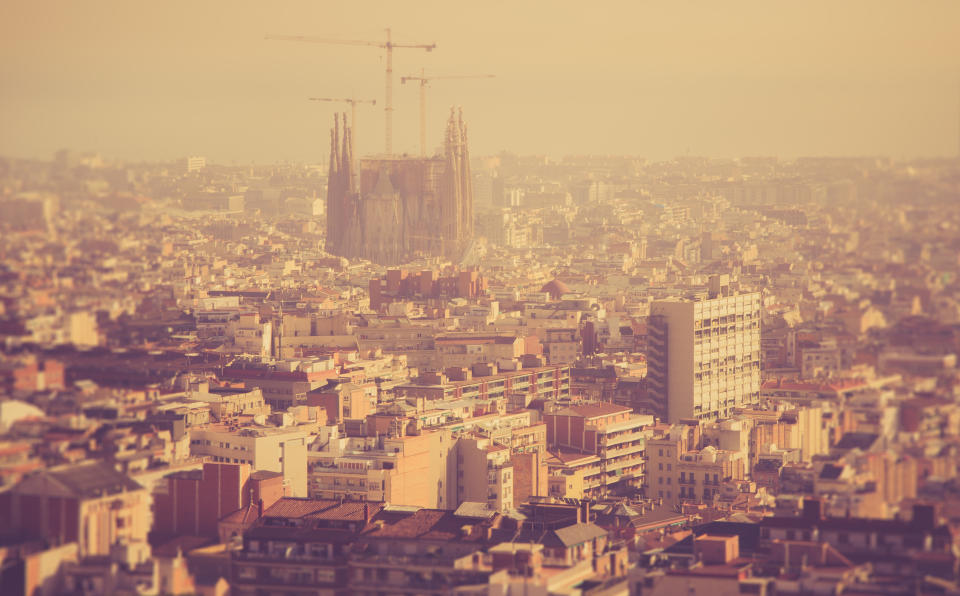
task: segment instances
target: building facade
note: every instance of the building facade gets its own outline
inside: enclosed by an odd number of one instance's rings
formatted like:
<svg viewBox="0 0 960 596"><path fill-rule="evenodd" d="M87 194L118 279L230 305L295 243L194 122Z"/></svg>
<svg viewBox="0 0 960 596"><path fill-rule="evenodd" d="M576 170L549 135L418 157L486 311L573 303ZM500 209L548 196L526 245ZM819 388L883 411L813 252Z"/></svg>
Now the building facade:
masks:
<svg viewBox="0 0 960 596"><path fill-rule="evenodd" d="M660 411L654 412L671 423L690 418L713 420L728 417L733 408L759 403L761 378L760 361L760 293L745 293L698 300L672 300L656 301L652 304L649 329L648 390Z"/></svg>
<svg viewBox="0 0 960 596"><path fill-rule="evenodd" d="M576 405L543 413L547 429L547 444L562 465L554 464L553 470L558 473L583 470L585 482L584 491L592 496L604 495L615 488L622 490L632 487L639 487L643 481L645 462L645 437L642 431L644 426L652 424L654 420L649 416L633 414L630 408L607 403Z"/></svg>
<svg viewBox="0 0 960 596"><path fill-rule="evenodd" d="M308 425L284 427L242 426L231 426L224 423L190 428L190 453L195 456L211 456L214 462L223 463L248 464L255 470L273 471L282 474L286 494L297 497L307 497L307 446L312 428Z"/></svg>
<svg viewBox="0 0 960 596"><path fill-rule="evenodd" d="M327 253L350 258L361 258L385 265L397 264L422 256L459 260L470 244L473 234L473 202L466 127L461 117L451 114L446 131L444 155L422 158L388 156L360 161L358 177L354 175L351 136L344 117L344 134L341 142L339 123L331 132L331 149L327 201Z"/></svg>

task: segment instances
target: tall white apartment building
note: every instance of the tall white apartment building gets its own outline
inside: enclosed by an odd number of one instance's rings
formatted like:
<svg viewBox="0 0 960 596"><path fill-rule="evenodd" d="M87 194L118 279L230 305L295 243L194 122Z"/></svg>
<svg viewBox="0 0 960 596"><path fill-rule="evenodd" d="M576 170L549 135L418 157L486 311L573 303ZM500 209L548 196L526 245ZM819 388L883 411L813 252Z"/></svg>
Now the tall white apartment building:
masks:
<svg viewBox="0 0 960 596"><path fill-rule="evenodd" d="M181 159L181 164L187 173L199 171L206 167L206 158L201 156L191 156Z"/></svg>
<svg viewBox="0 0 960 596"><path fill-rule="evenodd" d="M727 295L722 292L713 292L708 300L672 299L652 302L649 330L648 386L651 397L660 409L657 414L670 423L689 418L713 420L729 417L733 408L759 403L761 383L760 345L761 297L759 292Z"/></svg>

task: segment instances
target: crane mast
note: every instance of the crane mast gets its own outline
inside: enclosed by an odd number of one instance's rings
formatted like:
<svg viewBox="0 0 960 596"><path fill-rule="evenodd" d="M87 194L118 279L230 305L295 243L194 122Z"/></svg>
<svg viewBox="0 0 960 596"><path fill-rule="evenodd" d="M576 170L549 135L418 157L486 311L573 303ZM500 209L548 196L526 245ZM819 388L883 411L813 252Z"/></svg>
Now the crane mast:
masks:
<svg viewBox="0 0 960 596"><path fill-rule="evenodd" d="M387 40L386 45L386 70L385 93L385 146L387 155L392 155L393 116L393 87L392 83L393 75L393 68L392 64L393 58L393 49L391 28L387 28L386 31Z"/></svg>
<svg viewBox="0 0 960 596"><path fill-rule="evenodd" d="M420 149L421 157L426 157L426 89L430 81L446 79L481 78L492 78L496 75L489 74L469 75L452 75L426 76L422 68L420 74L401 77L401 85L412 80L419 81L420 134Z"/></svg>
<svg viewBox="0 0 960 596"><path fill-rule="evenodd" d="M392 139L393 86L392 82L393 70L393 52L394 48L409 49L422 49L429 52L436 48L436 44L397 43L393 42L391 29L386 28L386 42L362 40L347 40L329 39L312 36L268 35L264 39L339 45L357 45L378 47L386 50L385 117L385 148L388 155L393 154Z"/></svg>

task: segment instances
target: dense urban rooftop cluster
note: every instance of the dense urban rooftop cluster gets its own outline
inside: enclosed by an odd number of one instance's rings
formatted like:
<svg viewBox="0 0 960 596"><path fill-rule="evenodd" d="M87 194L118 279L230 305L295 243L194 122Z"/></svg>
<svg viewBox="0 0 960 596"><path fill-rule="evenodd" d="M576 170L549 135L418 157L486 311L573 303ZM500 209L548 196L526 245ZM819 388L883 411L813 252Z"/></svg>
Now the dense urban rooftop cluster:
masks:
<svg viewBox="0 0 960 596"><path fill-rule="evenodd" d="M473 157L460 171L474 219L458 228L457 245L469 245L460 261L424 254L396 266L327 253L327 166L215 166L198 157L167 164L126 164L62 150L52 162L0 159L0 592L15 594L745 594L960 594L960 278L960 162L871 159L680 158L662 164L620 157Z"/></svg>

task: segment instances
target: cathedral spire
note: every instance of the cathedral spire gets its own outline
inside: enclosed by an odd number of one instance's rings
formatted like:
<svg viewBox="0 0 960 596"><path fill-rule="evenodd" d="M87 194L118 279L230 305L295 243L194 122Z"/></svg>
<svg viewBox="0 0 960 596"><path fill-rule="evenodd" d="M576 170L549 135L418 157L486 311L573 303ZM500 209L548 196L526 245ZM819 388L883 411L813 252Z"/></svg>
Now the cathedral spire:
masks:
<svg viewBox="0 0 960 596"><path fill-rule="evenodd" d="M333 131L334 137L334 149L332 153L332 159L336 164L335 172L339 172L341 168L340 158L339 154L340 138L339 119L336 113L334 115L334 127Z"/></svg>
<svg viewBox="0 0 960 596"><path fill-rule="evenodd" d="M342 156L340 162L343 187L347 189L349 194L355 192L352 168L353 161L352 158L352 147L350 143L351 136L347 121L346 113L342 113L344 135L343 139Z"/></svg>
<svg viewBox="0 0 960 596"><path fill-rule="evenodd" d="M341 202L342 188L339 177L339 132L338 121L335 114L334 125L330 132L331 138L330 160L328 172L326 205L328 222L338 222L342 215ZM337 255L341 251L340 244L340 234L341 226L336 225L328 225L328 231L326 245L326 250Z"/></svg>
<svg viewBox="0 0 960 596"><path fill-rule="evenodd" d="M335 129L330 129L330 153L328 171L328 183L333 180L337 170L336 164L337 160L337 141Z"/></svg>

